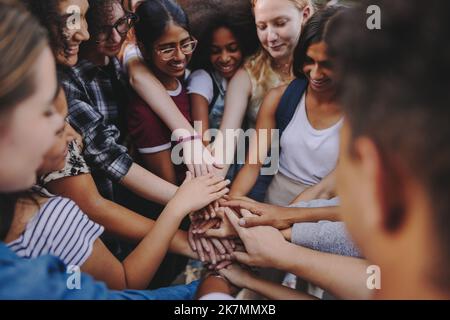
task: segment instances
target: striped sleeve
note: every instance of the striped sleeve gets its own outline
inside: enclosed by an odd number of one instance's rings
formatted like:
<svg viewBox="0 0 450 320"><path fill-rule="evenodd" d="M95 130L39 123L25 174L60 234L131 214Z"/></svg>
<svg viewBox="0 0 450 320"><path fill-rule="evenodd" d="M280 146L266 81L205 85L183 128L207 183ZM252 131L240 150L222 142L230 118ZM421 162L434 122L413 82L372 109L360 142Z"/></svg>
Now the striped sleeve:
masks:
<svg viewBox="0 0 450 320"><path fill-rule="evenodd" d="M92 253L94 241L103 233L104 228L87 217L73 201L59 197L54 197L49 200L30 221L21 237L8 245L14 251L21 257L29 258L33 258L45 255L52 255L58 257L67 265L71 265L82 266Z"/></svg>

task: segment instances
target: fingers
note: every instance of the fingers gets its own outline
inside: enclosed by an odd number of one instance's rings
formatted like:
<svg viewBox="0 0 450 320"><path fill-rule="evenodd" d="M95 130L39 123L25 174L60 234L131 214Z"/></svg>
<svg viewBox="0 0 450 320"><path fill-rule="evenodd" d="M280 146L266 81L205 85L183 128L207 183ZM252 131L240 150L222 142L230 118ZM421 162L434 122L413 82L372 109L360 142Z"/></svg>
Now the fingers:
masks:
<svg viewBox="0 0 450 320"><path fill-rule="evenodd" d="M217 239L216 238L212 238L210 239L212 243L218 251L222 256L222 259L225 259L225 254L227 253L225 248L221 242Z"/></svg>
<svg viewBox="0 0 450 320"><path fill-rule="evenodd" d="M252 261L250 257L247 253L243 252L234 252L233 255L234 259L240 263L251 266L253 266Z"/></svg>
<svg viewBox="0 0 450 320"><path fill-rule="evenodd" d="M214 226L216 225L217 221L218 220L208 220L203 223L197 228L193 230L193 233L196 234L204 234Z"/></svg>
<svg viewBox="0 0 450 320"><path fill-rule="evenodd" d="M249 202L244 200L230 200L232 201L227 201L223 203L224 206L231 207L235 207L241 209L245 209L250 211L256 214L260 214L256 203Z"/></svg>
<svg viewBox="0 0 450 320"><path fill-rule="evenodd" d="M202 243L205 243L209 251L208 252L209 257L212 264L215 265L217 264L217 256L214 249L212 244L209 243L211 242L203 238L202 239Z"/></svg>
<svg viewBox="0 0 450 320"><path fill-rule="evenodd" d="M225 270L228 266L232 265L233 262L229 261L223 261L221 262L217 265L215 269L220 272L220 270ZM225 277L227 276L223 275L221 276L225 276Z"/></svg>
<svg viewBox="0 0 450 320"><path fill-rule="evenodd" d="M200 165L196 164L194 164L195 177L199 177L203 176L202 173Z"/></svg>
<svg viewBox="0 0 450 320"><path fill-rule="evenodd" d="M211 194L211 202L217 200L221 198L230 191L228 188L225 188L218 192Z"/></svg>
<svg viewBox="0 0 450 320"><path fill-rule="evenodd" d="M186 164L186 166L188 170L191 174L195 176L195 169L193 165L191 164Z"/></svg>
<svg viewBox="0 0 450 320"><path fill-rule="evenodd" d="M243 218L246 218L255 217L255 215L251 213L251 212L246 209L241 209L240 212Z"/></svg>
<svg viewBox="0 0 450 320"><path fill-rule="evenodd" d="M242 239L245 237L247 230L239 226L239 219L234 213L230 211L226 211L225 213L231 224L238 234L241 239Z"/></svg>
<svg viewBox="0 0 450 320"><path fill-rule="evenodd" d="M231 241L227 239L221 239L221 241L226 250L229 254L232 254L234 251L232 243L234 241Z"/></svg>
<svg viewBox="0 0 450 320"><path fill-rule="evenodd" d="M191 247L194 252L197 250L194 238L193 231L191 228L188 233L188 241Z"/></svg>
<svg viewBox="0 0 450 320"><path fill-rule="evenodd" d="M217 229L211 229L207 230L204 234L206 237L223 238L225 237L224 230L221 228Z"/></svg>
<svg viewBox="0 0 450 320"><path fill-rule="evenodd" d="M208 168L206 163L204 163L200 165L201 175L203 176L208 174Z"/></svg>
<svg viewBox="0 0 450 320"><path fill-rule="evenodd" d="M249 228L259 226L264 226L271 225L269 220L263 218L259 216L255 216L257 217L251 217L241 218L239 221L240 226L247 228Z"/></svg>
<svg viewBox="0 0 450 320"><path fill-rule="evenodd" d="M205 255L202 244L200 240L201 239L196 238L195 240L197 251L199 257L202 262L205 262Z"/></svg>
<svg viewBox="0 0 450 320"><path fill-rule="evenodd" d="M186 176L184 181L182 185L183 185L192 180L193 177L191 172L189 171L187 171L186 174Z"/></svg>
<svg viewBox="0 0 450 320"><path fill-rule="evenodd" d="M215 218L217 216L217 212L220 206L218 201L215 201L213 204L213 210L212 215L213 213L212 217Z"/></svg>
<svg viewBox="0 0 450 320"><path fill-rule="evenodd" d="M205 251L209 253L210 252L212 248L210 248L209 243L208 245L207 239L203 238L200 238L200 241Z"/></svg>

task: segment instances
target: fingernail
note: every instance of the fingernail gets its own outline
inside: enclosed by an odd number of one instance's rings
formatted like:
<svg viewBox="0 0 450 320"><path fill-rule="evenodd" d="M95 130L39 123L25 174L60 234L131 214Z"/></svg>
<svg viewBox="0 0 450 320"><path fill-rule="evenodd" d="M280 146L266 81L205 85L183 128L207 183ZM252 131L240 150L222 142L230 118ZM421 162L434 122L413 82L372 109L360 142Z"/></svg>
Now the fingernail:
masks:
<svg viewBox="0 0 450 320"><path fill-rule="evenodd" d="M240 227L241 226L245 226L246 224L246 223L245 219L240 219L239 222Z"/></svg>

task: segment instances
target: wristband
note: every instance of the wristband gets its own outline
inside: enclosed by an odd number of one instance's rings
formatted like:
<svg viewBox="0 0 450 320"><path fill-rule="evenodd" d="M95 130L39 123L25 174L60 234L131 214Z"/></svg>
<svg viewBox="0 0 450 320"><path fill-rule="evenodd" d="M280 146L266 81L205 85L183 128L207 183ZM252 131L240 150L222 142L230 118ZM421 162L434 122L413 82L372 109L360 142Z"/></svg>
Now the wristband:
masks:
<svg viewBox="0 0 450 320"><path fill-rule="evenodd" d="M178 139L178 143L182 143L191 141L196 140L200 140L202 137L199 135L194 135L192 136L185 137L181 137Z"/></svg>

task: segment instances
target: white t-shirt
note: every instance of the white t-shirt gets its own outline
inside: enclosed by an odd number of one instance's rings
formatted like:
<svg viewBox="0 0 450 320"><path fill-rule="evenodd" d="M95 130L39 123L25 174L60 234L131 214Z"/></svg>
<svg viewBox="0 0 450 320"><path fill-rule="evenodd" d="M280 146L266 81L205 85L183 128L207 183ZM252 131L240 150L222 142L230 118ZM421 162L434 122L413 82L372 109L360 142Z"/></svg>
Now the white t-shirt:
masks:
<svg viewBox="0 0 450 320"><path fill-rule="evenodd" d="M197 94L203 96L208 102L210 105L214 97L214 90L213 79L207 71L203 70L195 70L190 76L188 80L188 87L187 85L188 94ZM226 92L228 83L225 79L222 79L222 87Z"/></svg>
<svg viewBox="0 0 450 320"><path fill-rule="evenodd" d="M343 118L338 121L335 125L323 130L318 130L312 127L307 116L304 94L291 121L285 130L281 138L280 144L282 149L280 156L280 166L279 171L286 176L292 179L311 186L317 184L334 170L337 164L339 153L339 133L343 123Z"/></svg>

